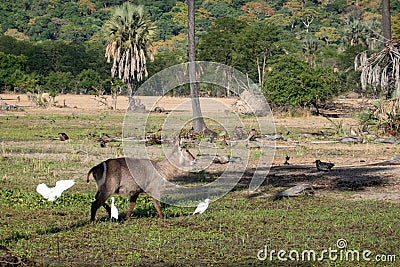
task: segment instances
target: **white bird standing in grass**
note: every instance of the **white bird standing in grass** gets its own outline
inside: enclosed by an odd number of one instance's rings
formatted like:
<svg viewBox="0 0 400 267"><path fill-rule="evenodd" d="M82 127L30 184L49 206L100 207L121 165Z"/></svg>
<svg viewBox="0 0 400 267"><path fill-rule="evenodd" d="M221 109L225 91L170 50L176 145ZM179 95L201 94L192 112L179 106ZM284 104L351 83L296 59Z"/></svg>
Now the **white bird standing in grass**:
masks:
<svg viewBox="0 0 400 267"><path fill-rule="evenodd" d="M42 183L37 186L36 191L40 194L46 199L50 201L53 201L60 197L63 192L64 191L68 189L74 185L74 180L61 180L56 182L56 186L52 188L49 188L46 184Z"/></svg>
<svg viewBox="0 0 400 267"><path fill-rule="evenodd" d="M204 202L200 202L197 207L193 214L193 215L199 213L197 214L201 214L205 212L205 211L208 207L210 199L206 198Z"/></svg>
<svg viewBox="0 0 400 267"><path fill-rule="evenodd" d="M114 204L114 197L112 197L111 200L112 201L111 204L111 219L113 219L113 218L118 221L118 210Z"/></svg>

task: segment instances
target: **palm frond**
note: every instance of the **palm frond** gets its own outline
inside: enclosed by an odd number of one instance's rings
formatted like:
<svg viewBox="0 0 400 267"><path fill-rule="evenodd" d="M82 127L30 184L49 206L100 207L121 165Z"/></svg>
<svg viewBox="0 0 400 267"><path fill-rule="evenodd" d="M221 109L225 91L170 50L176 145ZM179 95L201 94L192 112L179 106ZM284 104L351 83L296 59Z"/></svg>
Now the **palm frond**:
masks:
<svg viewBox="0 0 400 267"><path fill-rule="evenodd" d="M386 43L385 48L381 51L372 55L368 58L366 58L366 51L356 56L354 63L355 69L357 70L361 69L361 85L363 90L366 90L368 83L374 91L378 91L378 85L387 97L391 95L392 91L395 91L397 96L400 96L400 42L393 40Z"/></svg>

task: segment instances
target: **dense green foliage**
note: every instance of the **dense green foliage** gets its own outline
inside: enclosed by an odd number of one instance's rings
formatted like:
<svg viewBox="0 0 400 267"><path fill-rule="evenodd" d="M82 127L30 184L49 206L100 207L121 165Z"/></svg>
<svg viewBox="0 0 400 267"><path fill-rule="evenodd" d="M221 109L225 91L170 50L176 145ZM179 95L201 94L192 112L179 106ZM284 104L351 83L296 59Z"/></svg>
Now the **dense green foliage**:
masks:
<svg viewBox="0 0 400 267"><path fill-rule="evenodd" d="M338 78L336 73L330 68L318 66L316 67L311 67L301 59L290 55L288 56L283 56L274 64L272 64L264 87L264 91L268 100L279 105L283 105L288 104L294 106L304 106L312 104L316 107L318 102L322 102L334 96L338 91Z"/></svg>
<svg viewBox="0 0 400 267"><path fill-rule="evenodd" d="M23 71L26 67L26 57L21 55L22 56L18 56L10 54L6 54L2 52L0 52L0 86L3 86L7 84L13 84L17 82Z"/></svg>
<svg viewBox="0 0 400 267"><path fill-rule="evenodd" d="M280 0L263 1L237 0L197 0L196 5L196 27L198 59L218 62L230 65L248 74L250 78L262 85L273 85L267 70L282 55L289 54L300 58L318 72L318 66L339 70L341 91L352 90L360 90L359 77L352 69L352 63L355 55L364 50L376 51L382 48L381 33L381 0L351 2L343 0L328 1L324 0L314 1ZM111 65L106 63L104 55L107 41L104 31L104 24L110 17L115 7L120 5L125 1L78 0L80 1L42 0L35 1L20 0L12 2L0 2L0 49L2 61L0 76L0 92L7 90L39 92L48 91L55 94L64 93L109 93L111 77L110 72ZM187 61L187 6L185 1L169 0L165 1L159 0L154 1L132 0L132 4L141 4L157 28L154 45L157 51L154 62L148 62L148 71L150 76L158 71L175 64ZM392 25L393 38L400 36L400 2L391 0ZM58 87L55 83L51 84L49 76L59 72L71 80L68 86ZM302 100L284 101L285 97L279 96L279 104L306 104L310 102L308 97ZM271 92L278 91L278 87L265 89ZM18 64L10 64L10 60L18 60ZM325 87L321 85L314 88Z"/></svg>

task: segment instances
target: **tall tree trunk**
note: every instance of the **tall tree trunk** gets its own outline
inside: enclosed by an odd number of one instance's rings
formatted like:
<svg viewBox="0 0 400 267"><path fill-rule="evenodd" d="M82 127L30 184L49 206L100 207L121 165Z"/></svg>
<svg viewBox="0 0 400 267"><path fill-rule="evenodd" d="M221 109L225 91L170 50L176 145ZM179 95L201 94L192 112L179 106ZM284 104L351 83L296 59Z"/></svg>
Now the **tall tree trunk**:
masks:
<svg viewBox="0 0 400 267"><path fill-rule="evenodd" d="M134 81L130 79L131 80L127 82L128 92L128 110L130 111L141 112L145 110L145 107L141 102L139 98L134 98L134 92L135 94L137 87L136 89L137 84Z"/></svg>
<svg viewBox="0 0 400 267"><path fill-rule="evenodd" d="M390 8L390 0L382 0L382 29L385 43L391 40L392 39L391 32L391 27Z"/></svg>
<svg viewBox="0 0 400 267"><path fill-rule="evenodd" d="M207 132L207 128L204 121L201 110L199 98L199 85L195 82L196 78L195 55L195 20L194 16L195 12L194 0L188 0L188 46L189 66L189 70L190 90L192 107L193 119L193 127L195 132Z"/></svg>

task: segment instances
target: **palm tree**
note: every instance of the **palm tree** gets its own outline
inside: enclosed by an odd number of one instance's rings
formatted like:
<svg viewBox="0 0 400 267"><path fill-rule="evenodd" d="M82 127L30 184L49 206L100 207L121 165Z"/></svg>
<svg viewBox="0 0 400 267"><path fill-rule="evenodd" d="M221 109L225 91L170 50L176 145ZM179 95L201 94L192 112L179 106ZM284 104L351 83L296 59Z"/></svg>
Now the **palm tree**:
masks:
<svg viewBox="0 0 400 267"><path fill-rule="evenodd" d="M385 43L385 47L379 52L373 54L368 58L366 50L355 58L355 69L361 69L361 84L364 91L367 84L371 85L372 89L376 91L380 87L387 99L393 96L400 97L400 41L396 40L392 40L391 34L390 11L390 0L382 0L382 30Z"/></svg>
<svg viewBox="0 0 400 267"><path fill-rule="evenodd" d="M376 91L380 88L386 96L387 99L395 95L400 98L400 41L393 40L386 42L385 47L382 51L375 53L368 58L366 51L363 52L355 58L355 66L356 70L361 69L361 84L364 91L366 89L367 84L370 84L373 90Z"/></svg>
<svg viewBox="0 0 400 267"><path fill-rule="evenodd" d="M351 46L360 45L366 47L370 50L376 50L379 42L381 23L375 20L359 21L361 20L352 20L343 30L343 41L347 46Z"/></svg>
<svg viewBox="0 0 400 267"><path fill-rule="evenodd" d="M307 57L307 62L308 62L310 67L314 66L316 61L315 56L317 52L319 47L319 43L318 41L313 35L307 34L304 39L303 42L303 51L306 53Z"/></svg>
<svg viewBox="0 0 400 267"><path fill-rule="evenodd" d="M146 65L148 56L152 62L154 59L155 49L152 45L152 41L156 34L155 32L156 28L155 24L146 17L143 6L136 6L126 1L122 6L116 7L110 19L106 22L104 27L107 40L107 45L105 54L108 63L113 57L113 64L111 70L111 74L113 78L116 76L127 84L129 96L129 104L128 109L133 110L137 109L140 102L133 99L133 95L139 82L148 75Z"/></svg>

